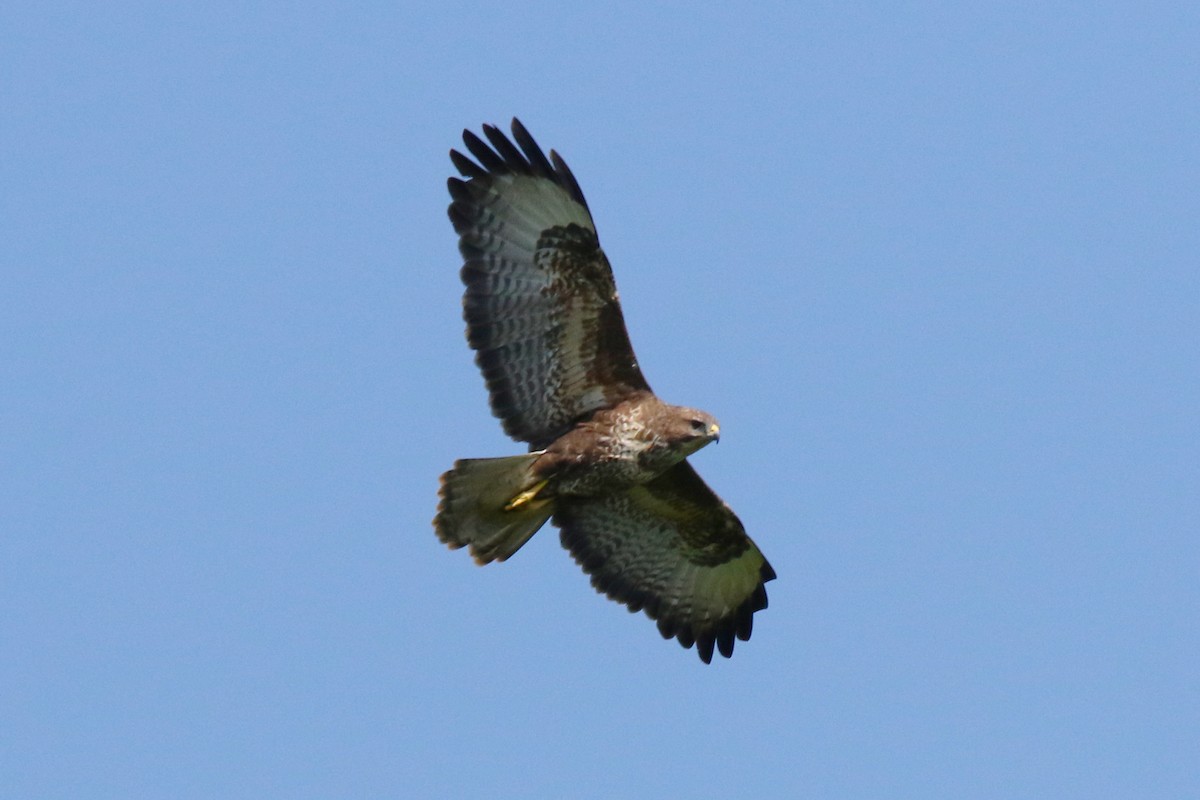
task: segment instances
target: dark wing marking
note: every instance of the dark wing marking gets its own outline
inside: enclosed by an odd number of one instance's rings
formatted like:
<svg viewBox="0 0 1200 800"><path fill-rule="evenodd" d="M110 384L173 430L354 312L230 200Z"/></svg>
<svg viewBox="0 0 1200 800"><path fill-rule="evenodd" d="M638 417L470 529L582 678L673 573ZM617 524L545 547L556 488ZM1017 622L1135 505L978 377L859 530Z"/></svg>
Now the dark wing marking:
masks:
<svg viewBox="0 0 1200 800"><path fill-rule="evenodd" d="M594 588L635 611L643 610L656 621L664 638L676 637L685 648L695 644L701 660L710 663L715 645L722 655L730 657L736 639L749 640L754 612L767 607L765 584L776 575L730 508L719 499L685 460L648 484L598 498L561 498L553 520L561 530L562 543L591 577Z"/></svg>
<svg viewBox="0 0 1200 800"><path fill-rule="evenodd" d="M484 125L485 140L466 130L462 139L475 161L452 149L451 160L466 180L449 178L449 215L459 238L463 257L464 309L468 339L487 383L492 409L508 434L540 450L582 418L649 387L637 365L620 308L611 269L599 244L590 212L574 176L554 151L548 158L518 120L512 120L513 142L494 126Z"/></svg>

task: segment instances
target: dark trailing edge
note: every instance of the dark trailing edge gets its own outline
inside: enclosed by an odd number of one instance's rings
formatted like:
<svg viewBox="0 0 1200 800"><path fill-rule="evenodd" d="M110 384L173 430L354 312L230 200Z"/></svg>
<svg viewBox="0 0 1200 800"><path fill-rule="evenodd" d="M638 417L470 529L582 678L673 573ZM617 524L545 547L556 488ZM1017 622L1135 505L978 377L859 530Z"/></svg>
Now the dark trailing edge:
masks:
<svg viewBox="0 0 1200 800"><path fill-rule="evenodd" d="M663 600L635 587L618 575L604 572L606 554L590 549L586 535L577 535L571 523L570 509L566 508L557 513L553 521L559 528L563 546L570 551L578 564L590 576L593 587L609 598L626 606L631 613L642 611L657 623L657 628L664 639L677 639L683 648L690 648L694 645L701 660L706 664L711 663L715 647L724 657L731 658L736 640L748 641L751 637L754 613L769 607L765 583L775 579L776 574L768 561L764 560L759 571L760 582L751 595L730 615L710 629L698 631L685 622L676 622L663 617Z"/></svg>

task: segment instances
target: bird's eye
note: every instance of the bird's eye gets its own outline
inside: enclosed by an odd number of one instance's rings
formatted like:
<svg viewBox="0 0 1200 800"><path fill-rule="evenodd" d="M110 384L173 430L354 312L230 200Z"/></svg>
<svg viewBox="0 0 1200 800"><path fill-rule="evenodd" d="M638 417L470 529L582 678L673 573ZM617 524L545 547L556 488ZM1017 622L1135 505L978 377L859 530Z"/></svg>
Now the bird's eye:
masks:
<svg viewBox="0 0 1200 800"><path fill-rule="evenodd" d="M707 423L702 420L698 419L692 419L691 424L692 430L696 432L703 432L707 431L708 427Z"/></svg>

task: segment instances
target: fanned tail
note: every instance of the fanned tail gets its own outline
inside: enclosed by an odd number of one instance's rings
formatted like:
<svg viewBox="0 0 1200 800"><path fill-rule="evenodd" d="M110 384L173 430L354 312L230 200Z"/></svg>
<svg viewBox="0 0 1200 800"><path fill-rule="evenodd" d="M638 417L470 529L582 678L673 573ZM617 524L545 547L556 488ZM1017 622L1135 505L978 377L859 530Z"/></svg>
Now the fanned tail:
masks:
<svg viewBox="0 0 1200 800"><path fill-rule="evenodd" d="M472 557L480 564L507 559L528 541L555 511L552 499L538 496L547 483L535 479L531 469L541 452L508 457L458 460L441 478L440 501L434 525L438 538L452 548L469 546Z"/></svg>

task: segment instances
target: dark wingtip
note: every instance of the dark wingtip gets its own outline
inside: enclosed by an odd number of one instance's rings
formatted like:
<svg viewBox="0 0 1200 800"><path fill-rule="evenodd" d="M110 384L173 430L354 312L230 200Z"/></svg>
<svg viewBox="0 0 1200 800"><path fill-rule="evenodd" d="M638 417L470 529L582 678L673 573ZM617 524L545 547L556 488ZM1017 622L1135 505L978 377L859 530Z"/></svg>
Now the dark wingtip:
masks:
<svg viewBox="0 0 1200 800"><path fill-rule="evenodd" d="M717 644L719 652L726 658L730 658L733 654L735 639L735 631L731 628L726 627L719 632L717 636Z"/></svg>
<svg viewBox="0 0 1200 800"><path fill-rule="evenodd" d="M463 130L463 141L467 148L485 170L494 174L506 174L510 171L504 160L473 132L468 129Z"/></svg>
<svg viewBox="0 0 1200 800"><path fill-rule="evenodd" d="M512 171L520 173L531 173L531 166L522 153L496 126L485 124L483 128L485 135L492 146Z"/></svg>
<svg viewBox="0 0 1200 800"><path fill-rule="evenodd" d="M715 639L710 633L697 639L696 644L697 653L702 661L706 664L711 664L713 654Z"/></svg>
<svg viewBox="0 0 1200 800"><path fill-rule="evenodd" d="M479 178L488 174L481 167L457 150L451 149L449 153L451 161L462 176L468 178Z"/></svg>
<svg viewBox="0 0 1200 800"><path fill-rule="evenodd" d="M582 191L575 177L566 163L555 150L551 149L550 154L550 159L559 177L559 183L565 187L574 199L586 208L587 204Z"/></svg>
<svg viewBox="0 0 1200 800"><path fill-rule="evenodd" d="M524 153L534 173L551 180L559 182L553 166L533 137L519 120L515 116L512 121L512 131L514 140Z"/></svg>
<svg viewBox="0 0 1200 800"><path fill-rule="evenodd" d="M450 158L457 171L466 179L486 179L489 175L524 174L546 178L566 190L571 198L586 208L587 203L576 179L562 158L552 149L548 157L518 118L513 117L511 126L512 138L507 137L496 125L482 124L483 139L469 129L463 129L462 138L466 149L475 160L454 149L450 149Z"/></svg>

